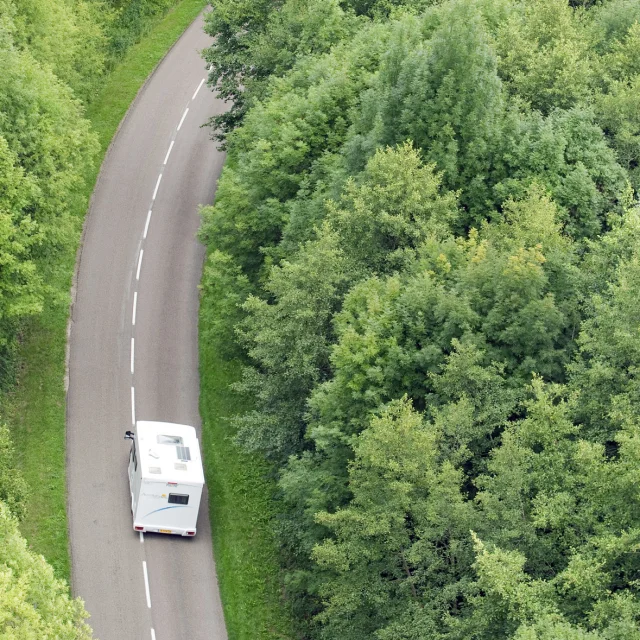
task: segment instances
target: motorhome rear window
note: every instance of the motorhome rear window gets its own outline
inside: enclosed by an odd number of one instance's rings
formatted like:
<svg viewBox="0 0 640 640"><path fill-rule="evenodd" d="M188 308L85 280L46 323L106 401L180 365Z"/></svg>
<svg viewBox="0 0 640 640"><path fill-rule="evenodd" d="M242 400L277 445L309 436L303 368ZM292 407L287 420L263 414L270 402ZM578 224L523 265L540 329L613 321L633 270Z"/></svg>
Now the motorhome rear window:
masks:
<svg viewBox="0 0 640 640"><path fill-rule="evenodd" d="M158 434L157 439L158 444L179 445L183 445L183 437L177 436Z"/></svg>
<svg viewBox="0 0 640 640"><path fill-rule="evenodd" d="M169 493L168 500L169 503L174 504L184 505L188 505L189 495Z"/></svg>

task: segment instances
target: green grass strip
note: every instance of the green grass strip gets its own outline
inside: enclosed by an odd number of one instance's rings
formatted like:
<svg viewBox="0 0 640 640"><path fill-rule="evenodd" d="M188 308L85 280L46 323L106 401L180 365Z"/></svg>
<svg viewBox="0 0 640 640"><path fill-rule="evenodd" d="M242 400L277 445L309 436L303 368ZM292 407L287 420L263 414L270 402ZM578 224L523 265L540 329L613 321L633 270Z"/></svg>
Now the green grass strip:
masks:
<svg viewBox="0 0 640 640"><path fill-rule="evenodd" d="M43 314L26 326L24 339L20 348L18 384L6 400L5 413L15 447L18 467L30 487L26 517L20 524L21 531L31 548L45 557L53 567L56 575L61 578L69 579L68 530L66 508L65 441L65 392L64 388L66 333L69 304L58 300L48 306ZM63 255L64 261L59 263L59 270L54 275L56 283L70 283L70 273L73 269L75 255Z"/></svg>
<svg viewBox="0 0 640 640"><path fill-rule="evenodd" d="M210 513L217 568L229 640L273 640L293 637L290 616L281 599L280 574L277 545L271 525L274 507L273 495L276 484L267 476L271 468L260 458L241 451L232 440L234 433L228 421L229 417L245 409L237 396L230 393L228 386L239 378L240 368L237 363L222 360L215 354L215 345L208 345L200 338L200 365L201 387L200 410L203 423L203 453L210 500ZM200 322L206 322L201 313Z"/></svg>
<svg viewBox="0 0 640 640"><path fill-rule="evenodd" d="M143 83L171 46L204 8L205 0L184 0L160 20L140 43L133 46L105 80L104 87L86 112L100 138L101 150L95 166L88 171L85 189L79 194L75 205L78 221L77 243L64 255L55 257L56 264L50 266L47 280L57 291L66 292L48 303L44 312L26 326L20 349L18 381L15 389L2 401L2 408L11 431L16 451L17 463L30 487L27 516L20 527L31 548L45 557L52 565L58 577L69 580L70 569L66 507L65 458L65 393L64 386L66 331L69 307L69 293L82 221L105 153L119 124Z"/></svg>

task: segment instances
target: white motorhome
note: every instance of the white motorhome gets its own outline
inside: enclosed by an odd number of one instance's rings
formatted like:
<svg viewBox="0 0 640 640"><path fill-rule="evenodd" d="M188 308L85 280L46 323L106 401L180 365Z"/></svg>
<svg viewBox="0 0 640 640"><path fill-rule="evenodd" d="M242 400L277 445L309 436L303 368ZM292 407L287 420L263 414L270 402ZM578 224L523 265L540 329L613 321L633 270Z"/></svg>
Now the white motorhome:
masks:
<svg viewBox="0 0 640 640"><path fill-rule="evenodd" d="M126 432L125 439L132 439L128 470L129 475L134 531L153 532L186 536L195 536L198 513L204 482L204 476L196 430L191 426L163 422L137 421L135 435L130 431Z"/></svg>

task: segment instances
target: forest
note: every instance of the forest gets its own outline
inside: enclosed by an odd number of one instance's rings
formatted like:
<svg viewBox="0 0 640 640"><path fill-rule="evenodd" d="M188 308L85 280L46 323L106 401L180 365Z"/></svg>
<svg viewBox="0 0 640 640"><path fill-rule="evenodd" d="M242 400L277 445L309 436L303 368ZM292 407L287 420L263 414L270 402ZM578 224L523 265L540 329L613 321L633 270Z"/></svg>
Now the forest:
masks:
<svg viewBox="0 0 640 640"><path fill-rule="evenodd" d="M12 392L22 365L17 354L29 320L39 316L45 308L69 305L69 290L59 288L59 272L65 269L65 260L75 253L87 204L83 194L99 149L98 136L87 116L87 108L94 102L104 81L130 47L142 37L154 19L176 4L176 0L0 0L0 207L0 394L4 397ZM16 466L16 452L4 414L0 418L0 637L12 640L51 638L58 640L79 640L93 637L82 602L69 597L69 586L38 553L34 552L17 527L25 515L31 489Z"/></svg>
<svg viewBox="0 0 640 640"><path fill-rule="evenodd" d="M204 54L211 66L210 79L232 108L210 122L212 134L229 153L213 206L204 208L201 237L208 251L202 288L201 332L212 349L243 362L243 378L229 391L252 403L229 427L239 446L268 460L278 488L274 526L280 551L283 598L294 613L299 638L334 640L640 640L640 304L640 1L631 0L214 0L205 28L217 40Z"/></svg>

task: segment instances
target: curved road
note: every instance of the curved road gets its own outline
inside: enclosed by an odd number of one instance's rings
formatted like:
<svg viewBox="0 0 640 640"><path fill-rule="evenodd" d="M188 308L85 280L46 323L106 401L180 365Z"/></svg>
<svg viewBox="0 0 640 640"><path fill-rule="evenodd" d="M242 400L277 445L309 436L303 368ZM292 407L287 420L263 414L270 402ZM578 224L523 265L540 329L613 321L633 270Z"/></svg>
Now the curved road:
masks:
<svg viewBox="0 0 640 640"><path fill-rule="evenodd" d="M195 238L199 223L198 204L211 202L224 158L199 125L225 108L202 83L207 71L197 51L211 44L199 19L188 29L160 65L132 106L103 164L86 226L72 314L67 405L67 480L73 592L84 599L96 637L102 640L225 640L226 634L212 551L206 494L201 506L196 539L136 534L132 528L127 471L129 444L122 437L135 419L179 422L200 427L197 337L198 284L205 251Z"/></svg>

